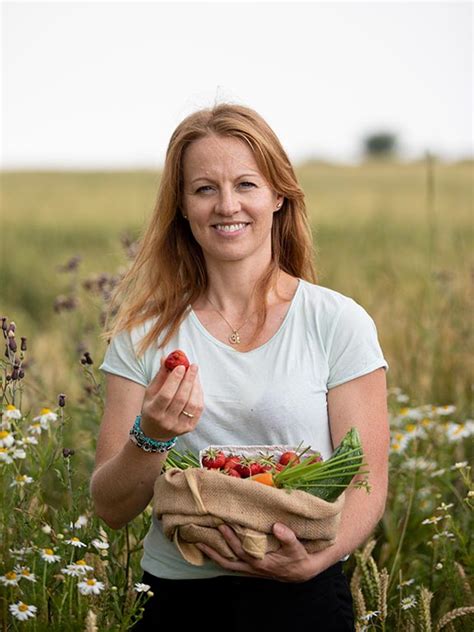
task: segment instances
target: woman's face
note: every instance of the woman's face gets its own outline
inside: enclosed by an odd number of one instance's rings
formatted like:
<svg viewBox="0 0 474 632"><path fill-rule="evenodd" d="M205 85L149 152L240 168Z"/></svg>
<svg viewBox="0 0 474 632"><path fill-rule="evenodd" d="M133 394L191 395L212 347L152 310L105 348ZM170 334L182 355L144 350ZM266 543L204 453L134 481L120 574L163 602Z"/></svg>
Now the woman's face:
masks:
<svg viewBox="0 0 474 632"><path fill-rule="evenodd" d="M207 262L250 260L257 265L267 265L271 256L271 230L274 213L283 200L282 196L273 191L260 172L250 147L242 140L231 137L208 136L195 141L188 146L183 157L183 175L184 179L183 210L188 219L192 233L202 249Z"/></svg>

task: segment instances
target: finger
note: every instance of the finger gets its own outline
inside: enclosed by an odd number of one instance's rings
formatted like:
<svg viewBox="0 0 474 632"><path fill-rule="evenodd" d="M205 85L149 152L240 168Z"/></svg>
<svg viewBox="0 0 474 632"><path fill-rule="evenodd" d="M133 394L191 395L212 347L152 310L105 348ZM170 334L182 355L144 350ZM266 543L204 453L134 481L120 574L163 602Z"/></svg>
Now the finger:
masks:
<svg viewBox="0 0 474 632"><path fill-rule="evenodd" d="M256 563L256 559L251 556L243 549L241 541L237 535L232 528L226 525L219 525L218 528L220 532L235 555L241 559L249 563Z"/></svg>
<svg viewBox="0 0 474 632"><path fill-rule="evenodd" d="M172 415L179 416L184 408L188 412L193 413L187 407L198 371L198 367L196 364L192 364L187 371L178 388L173 398L167 408L166 412Z"/></svg>
<svg viewBox="0 0 474 632"><path fill-rule="evenodd" d="M273 532L276 537L281 543L282 547L286 547L292 549L299 549L303 546L298 539L295 534L290 528L285 525L281 523L275 523L273 526Z"/></svg>
<svg viewBox="0 0 474 632"><path fill-rule="evenodd" d="M162 387L166 380L169 375L169 372L164 365L165 359L164 357L160 357L160 367L159 369L149 384L147 388L147 394L152 396L156 394Z"/></svg>
<svg viewBox="0 0 474 632"><path fill-rule="evenodd" d="M198 372L192 385L191 391L184 407L186 411L192 414L196 417L200 417L202 413L204 408L203 393L200 382L199 377L199 372ZM196 422L194 420L194 425ZM189 421L192 423L192 420Z"/></svg>
<svg viewBox="0 0 474 632"><path fill-rule="evenodd" d="M197 548L222 567L228 570L242 572L254 575L263 576L263 574L256 572L248 563L241 561L234 561L222 556L214 549L202 543L196 543Z"/></svg>
<svg viewBox="0 0 474 632"><path fill-rule="evenodd" d="M164 412L170 405L178 390L185 376L186 371L184 367L181 365L174 368L168 375L160 390L157 393L153 403L159 409Z"/></svg>

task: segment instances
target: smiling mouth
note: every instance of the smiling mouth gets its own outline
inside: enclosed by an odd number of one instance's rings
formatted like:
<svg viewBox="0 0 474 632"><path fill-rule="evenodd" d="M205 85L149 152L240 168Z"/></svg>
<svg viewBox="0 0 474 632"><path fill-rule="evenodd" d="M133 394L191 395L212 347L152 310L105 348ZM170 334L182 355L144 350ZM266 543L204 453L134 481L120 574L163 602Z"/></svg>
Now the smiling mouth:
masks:
<svg viewBox="0 0 474 632"><path fill-rule="evenodd" d="M245 228L248 224L249 226L249 222L240 222L242 223L224 224L218 224L212 225L212 227L219 231L224 232L233 233L231 232L236 232Z"/></svg>

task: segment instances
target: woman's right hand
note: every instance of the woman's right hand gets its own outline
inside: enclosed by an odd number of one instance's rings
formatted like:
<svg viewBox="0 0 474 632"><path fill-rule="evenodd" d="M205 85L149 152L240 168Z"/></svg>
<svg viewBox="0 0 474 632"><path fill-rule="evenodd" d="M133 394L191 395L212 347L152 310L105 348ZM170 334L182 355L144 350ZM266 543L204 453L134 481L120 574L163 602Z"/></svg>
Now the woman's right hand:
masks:
<svg viewBox="0 0 474 632"><path fill-rule="evenodd" d="M176 436L182 435L192 431L197 424L203 411L203 394L198 375L198 368L197 364L191 364L184 374L184 367L178 366L170 372L164 367L164 358L162 358L160 369L146 389L143 402L141 416L141 428L146 436L161 441L166 441ZM193 415L192 418L182 414L183 410Z"/></svg>

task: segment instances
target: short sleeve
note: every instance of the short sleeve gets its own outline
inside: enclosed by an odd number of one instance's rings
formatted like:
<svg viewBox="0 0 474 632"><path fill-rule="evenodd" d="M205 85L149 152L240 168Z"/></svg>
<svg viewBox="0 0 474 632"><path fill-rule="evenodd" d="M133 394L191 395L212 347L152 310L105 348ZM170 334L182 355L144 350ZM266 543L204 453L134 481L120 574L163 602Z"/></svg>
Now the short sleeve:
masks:
<svg viewBox="0 0 474 632"><path fill-rule="evenodd" d="M127 378L144 386L148 386L148 382L145 369L144 360L144 355L138 360L133 344L130 332L123 330L112 339L108 345L102 364L99 367L100 370L121 376Z"/></svg>
<svg viewBox="0 0 474 632"><path fill-rule="evenodd" d="M379 342L375 323L366 310L353 299L349 299L349 301L341 310L332 329L328 346L328 358L329 372L327 384L327 388L332 388L350 380L366 374L378 368L383 367L388 370L389 366L383 355Z"/></svg>

